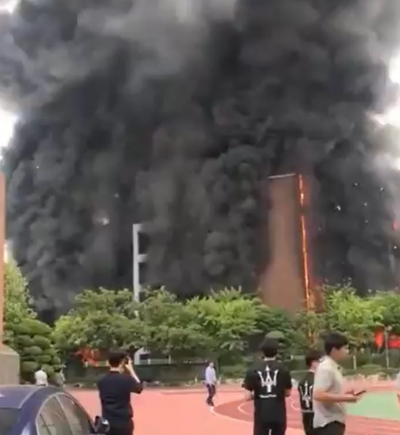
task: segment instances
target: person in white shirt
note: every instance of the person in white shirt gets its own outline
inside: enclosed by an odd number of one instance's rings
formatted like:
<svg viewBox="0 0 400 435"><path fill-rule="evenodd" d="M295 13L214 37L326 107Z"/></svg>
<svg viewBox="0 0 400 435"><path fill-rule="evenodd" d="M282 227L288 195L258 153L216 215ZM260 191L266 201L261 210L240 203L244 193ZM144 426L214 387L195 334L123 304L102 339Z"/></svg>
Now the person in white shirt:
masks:
<svg viewBox="0 0 400 435"><path fill-rule="evenodd" d="M36 371L34 375L35 377L35 385L40 386L48 386L48 376L46 372L44 371L43 367L40 367L39 370Z"/></svg>
<svg viewBox="0 0 400 435"><path fill-rule="evenodd" d="M213 361L212 363L211 361L205 371L205 384L207 389L208 395L206 402L209 406L214 407L214 402L213 400L216 393L217 377Z"/></svg>

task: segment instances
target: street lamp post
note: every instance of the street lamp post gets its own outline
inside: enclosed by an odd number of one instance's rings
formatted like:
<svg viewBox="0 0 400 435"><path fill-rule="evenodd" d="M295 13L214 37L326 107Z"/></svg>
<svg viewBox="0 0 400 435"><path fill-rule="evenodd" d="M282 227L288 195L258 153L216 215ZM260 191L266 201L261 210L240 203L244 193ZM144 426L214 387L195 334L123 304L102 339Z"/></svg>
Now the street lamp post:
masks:
<svg viewBox="0 0 400 435"><path fill-rule="evenodd" d="M132 274L133 296L134 301L139 302L140 300L141 286L140 265L146 263L147 259L147 254L141 252L139 239L140 233L143 233L143 227L141 223L137 223L132 225L132 248L133 252L132 259ZM142 348L135 353L134 358L134 363L139 365L140 361L140 356L144 353L144 349Z"/></svg>
<svg viewBox="0 0 400 435"><path fill-rule="evenodd" d="M391 325L386 327L384 329L385 349L385 356L386 364L386 368L389 368L390 364L389 342L389 336L392 329Z"/></svg>

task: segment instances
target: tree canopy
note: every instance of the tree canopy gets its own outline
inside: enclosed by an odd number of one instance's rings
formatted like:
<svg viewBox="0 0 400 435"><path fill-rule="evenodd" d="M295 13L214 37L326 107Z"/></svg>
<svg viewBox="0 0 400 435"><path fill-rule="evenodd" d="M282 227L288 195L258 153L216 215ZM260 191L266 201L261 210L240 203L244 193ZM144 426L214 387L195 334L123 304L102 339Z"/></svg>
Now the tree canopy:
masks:
<svg viewBox="0 0 400 435"><path fill-rule="evenodd" d="M200 357L213 357L217 358L229 357L246 349L249 344L249 337L261 332L260 318L265 320L266 308L256 298L244 295L238 290L228 289L203 297L194 298L184 301L179 300L176 296L162 288L158 290L148 291L142 302L138 303L134 302L129 291L114 292L101 289L97 292L86 290L77 298L75 308L56 322L54 335L58 346L65 351L72 351L82 347L88 347L94 349L108 349L116 346L135 350L141 347L170 356L177 360Z"/></svg>
<svg viewBox="0 0 400 435"><path fill-rule="evenodd" d="M370 345L376 330L384 328L395 333L399 332L400 318L400 298L397 292L378 292L361 298L350 285L323 288L324 306L314 310L302 310L291 316L283 310L267 306L256 296L245 294L239 289L229 288L211 293L207 296L182 299L162 288L144 291L144 295L140 302L134 301L131 290L86 289L76 297L73 309L59 318L52 328L37 319L25 280L13 260L5 265L5 341L21 355L21 367L24 377L28 378L39 365L45 365L50 374L61 365L59 355L65 357L85 349L100 351L121 347L133 353L142 347L152 353L171 357L175 361L183 361L209 358L230 363L246 354L254 353L264 336L279 338L282 354L302 352L307 348L319 346L322 332L330 330L342 331L348 338L353 351Z"/></svg>
<svg viewBox="0 0 400 435"><path fill-rule="evenodd" d="M21 377L25 380L31 380L33 372L42 366L50 376L61 367L61 362L53 341L53 332L51 327L37 319L36 314L32 307L32 300L29 294L26 281L22 275L20 270L14 261L10 260L4 265L4 289L5 293L4 314L4 342L19 353L21 362Z"/></svg>

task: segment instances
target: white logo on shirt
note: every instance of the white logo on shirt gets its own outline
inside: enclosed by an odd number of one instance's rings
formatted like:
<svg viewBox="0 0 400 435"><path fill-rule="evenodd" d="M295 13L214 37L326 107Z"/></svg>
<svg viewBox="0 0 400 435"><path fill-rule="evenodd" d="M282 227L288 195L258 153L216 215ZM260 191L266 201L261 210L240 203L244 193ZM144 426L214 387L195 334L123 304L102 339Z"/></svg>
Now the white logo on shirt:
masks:
<svg viewBox="0 0 400 435"><path fill-rule="evenodd" d="M276 395L273 388L277 387L277 377L279 370L275 370L271 371L268 365L266 367L264 372L260 371L257 372L261 382L261 387L265 389L265 393L267 393L263 395L259 395L260 398L276 397Z"/></svg>
<svg viewBox="0 0 400 435"><path fill-rule="evenodd" d="M301 398L306 408L309 409L311 408L312 400L313 385L309 385L307 381L306 381L303 386L302 386L298 389L300 390Z"/></svg>

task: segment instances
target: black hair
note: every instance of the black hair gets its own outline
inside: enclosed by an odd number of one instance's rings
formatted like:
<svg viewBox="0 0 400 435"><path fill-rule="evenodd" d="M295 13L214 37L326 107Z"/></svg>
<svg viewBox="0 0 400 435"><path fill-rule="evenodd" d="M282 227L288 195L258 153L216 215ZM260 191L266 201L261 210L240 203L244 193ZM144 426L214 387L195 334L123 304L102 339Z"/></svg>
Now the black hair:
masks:
<svg viewBox="0 0 400 435"><path fill-rule="evenodd" d="M322 357L322 353L320 351L313 349L308 351L305 357L305 361L307 368L310 368L314 362L318 362L321 358Z"/></svg>
<svg viewBox="0 0 400 435"><path fill-rule="evenodd" d="M108 363L111 368L116 368L120 366L127 357L127 353L119 350L120 351L111 351L108 356Z"/></svg>
<svg viewBox="0 0 400 435"><path fill-rule="evenodd" d="M330 355L333 349L339 350L340 349L348 345L348 341L346 337L342 334L338 332L330 332L323 337L325 354Z"/></svg>
<svg viewBox="0 0 400 435"><path fill-rule="evenodd" d="M263 353L264 357L269 358L273 358L277 357L279 348L279 342L276 340L268 337L264 339L265 340L261 343L260 348L261 352Z"/></svg>

